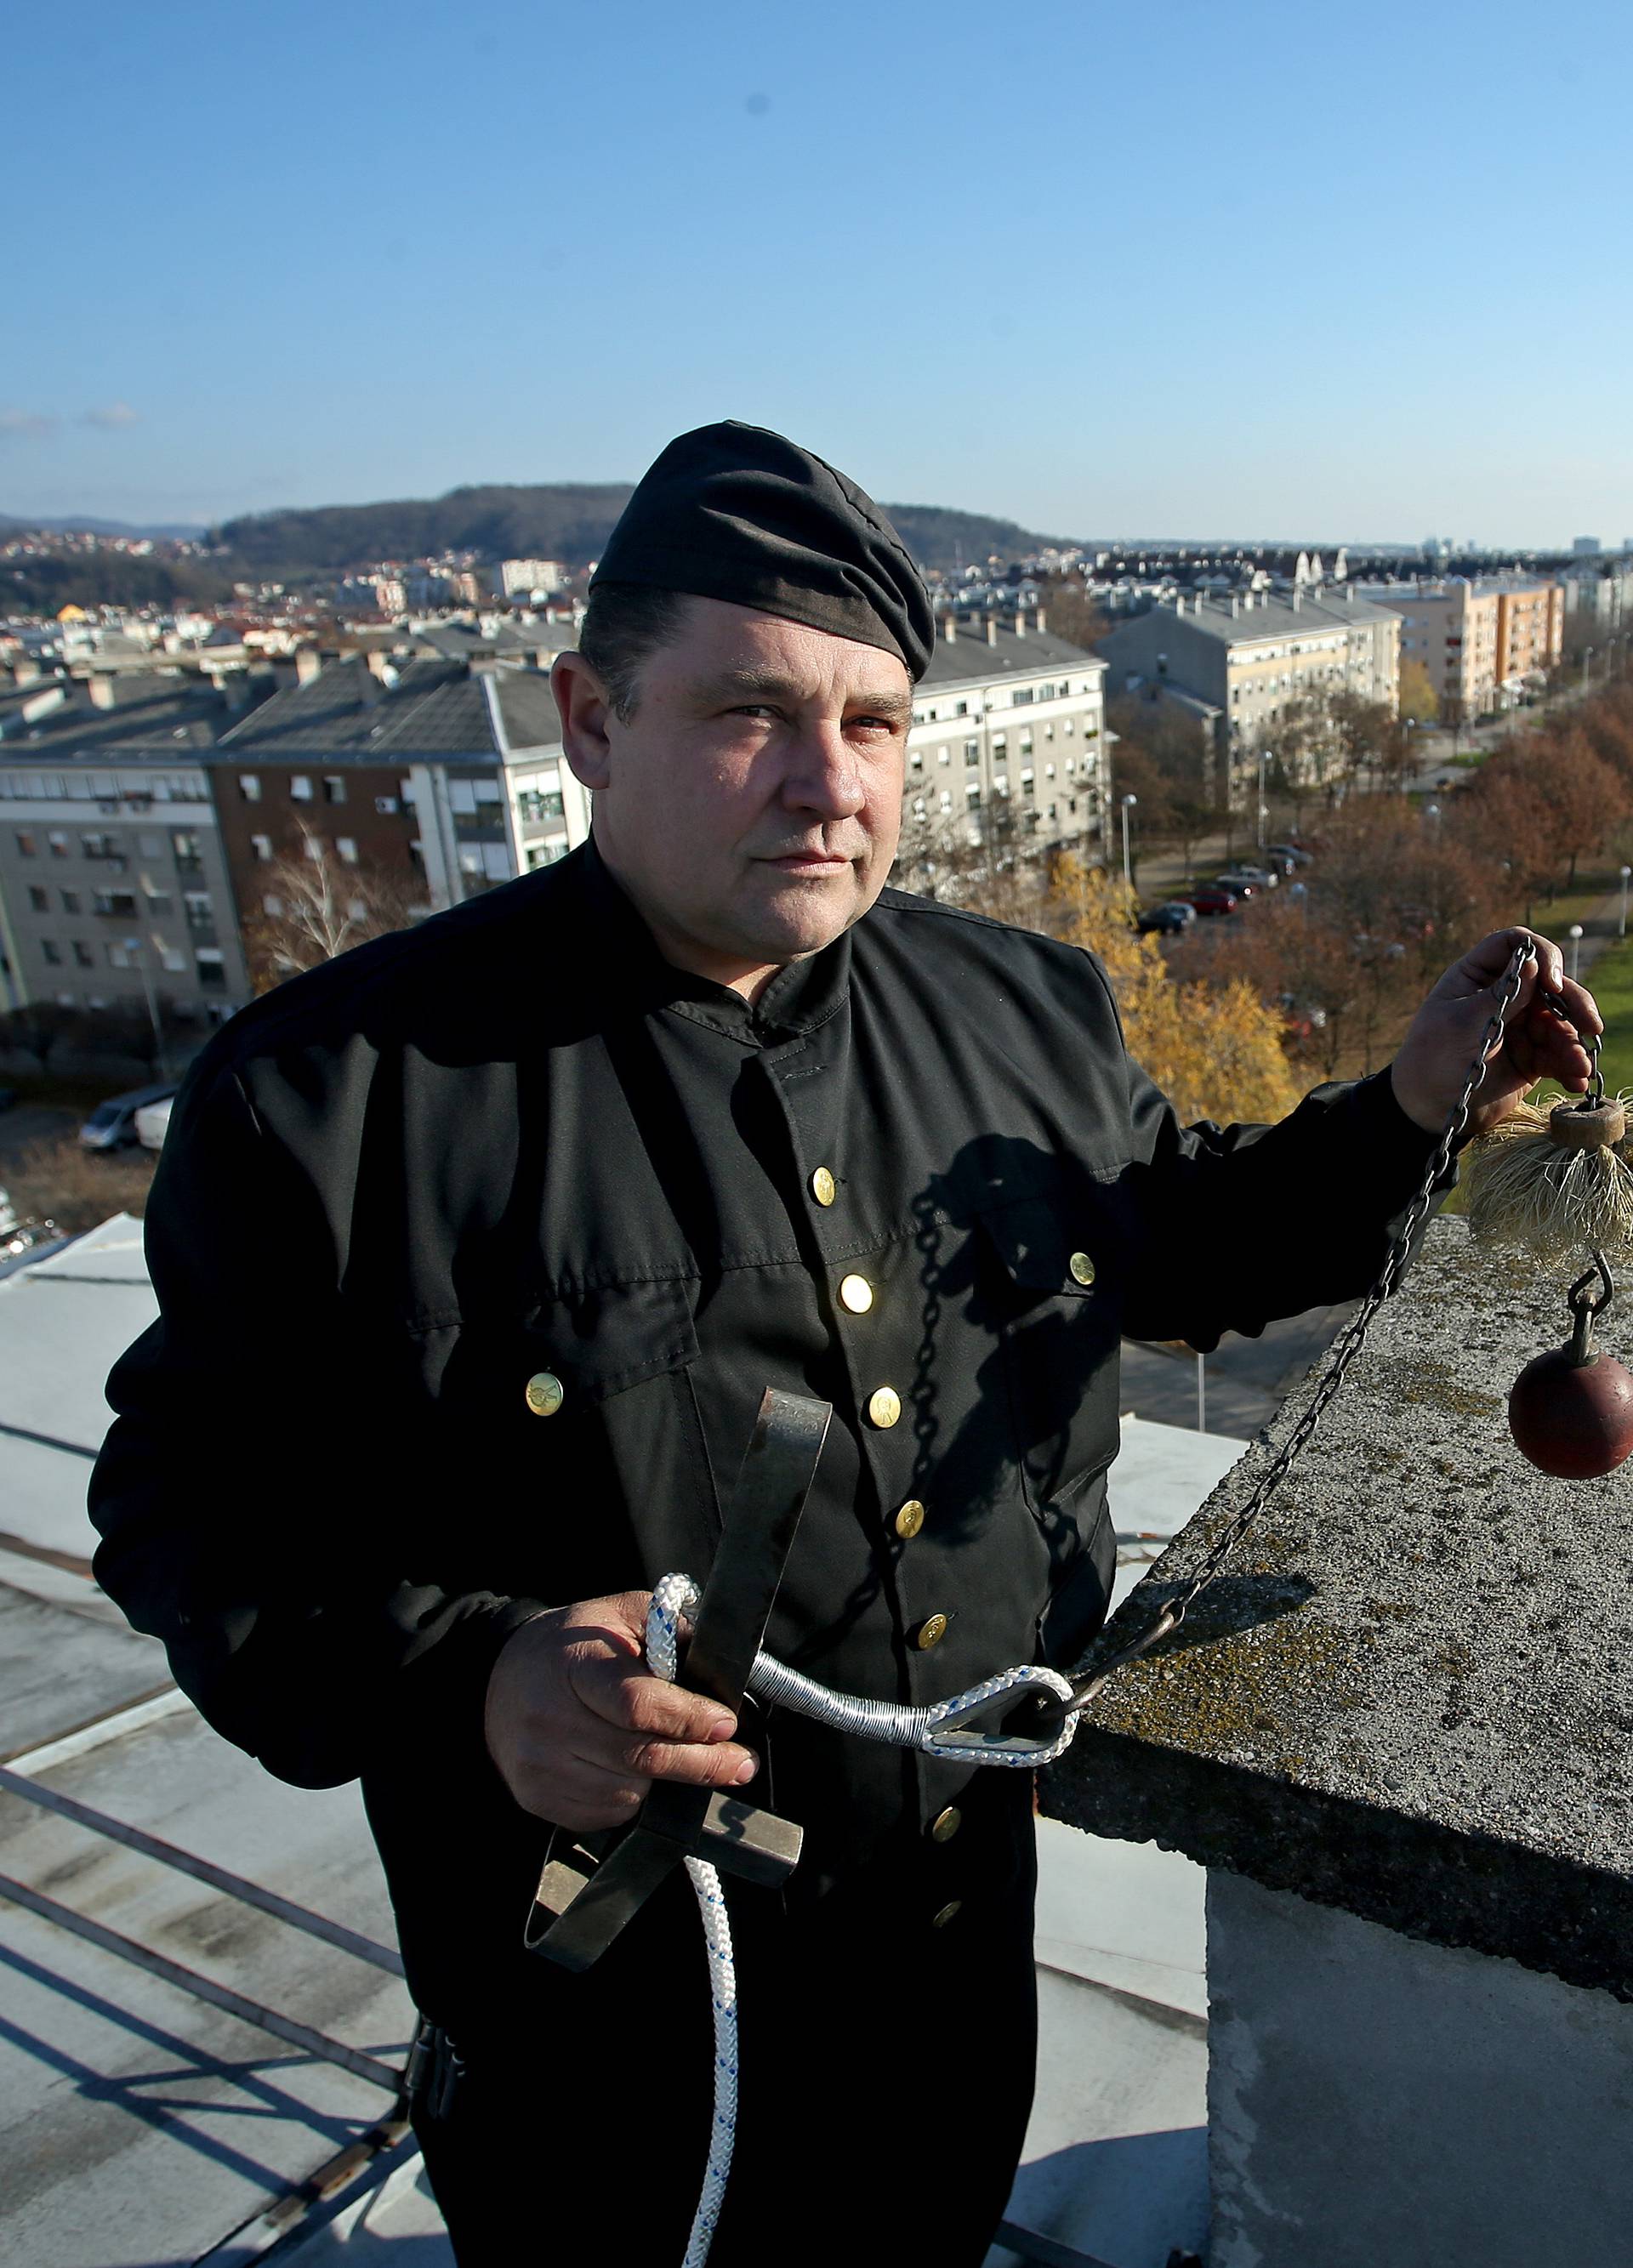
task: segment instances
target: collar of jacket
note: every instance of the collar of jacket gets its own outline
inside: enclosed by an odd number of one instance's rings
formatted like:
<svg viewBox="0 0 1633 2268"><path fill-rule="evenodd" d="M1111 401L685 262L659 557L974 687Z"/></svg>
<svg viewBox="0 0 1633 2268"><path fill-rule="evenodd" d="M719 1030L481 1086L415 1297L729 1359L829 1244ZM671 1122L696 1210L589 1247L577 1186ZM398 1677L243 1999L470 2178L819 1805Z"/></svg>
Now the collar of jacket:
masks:
<svg viewBox="0 0 1633 2268"><path fill-rule="evenodd" d="M603 862L591 837L573 858L579 862L579 885L583 896L586 935L595 938L600 973L610 1005L632 1005L649 1012L667 1009L744 1044L756 1047L807 1036L830 1020L845 1005L849 988L853 933L849 930L821 952L783 968L753 1005L730 988L676 968L662 957L645 922Z"/></svg>

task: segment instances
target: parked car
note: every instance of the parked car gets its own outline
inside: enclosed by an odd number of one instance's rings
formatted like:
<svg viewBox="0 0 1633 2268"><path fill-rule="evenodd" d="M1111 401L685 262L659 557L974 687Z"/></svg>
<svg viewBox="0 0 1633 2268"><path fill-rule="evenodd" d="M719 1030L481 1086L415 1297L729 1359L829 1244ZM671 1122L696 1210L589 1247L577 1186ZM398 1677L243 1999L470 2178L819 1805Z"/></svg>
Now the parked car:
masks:
<svg viewBox="0 0 1633 2268"><path fill-rule="evenodd" d="M1270 851L1291 862L1295 866L1302 866L1311 863L1312 855L1309 850L1297 845L1288 843L1268 845Z"/></svg>
<svg viewBox="0 0 1633 2268"><path fill-rule="evenodd" d="M1280 880L1280 873L1272 868L1260 863L1243 863L1230 870L1248 881L1265 887L1275 887Z"/></svg>
<svg viewBox="0 0 1633 2268"><path fill-rule="evenodd" d="M1253 880L1237 871L1216 877L1214 887L1229 891L1238 900L1247 900L1259 894L1264 887L1263 884Z"/></svg>
<svg viewBox="0 0 1633 2268"><path fill-rule="evenodd" d="M134 1121L137 1139L143 1147L156 1151L161 1148L166 1133L174 1096L167 1095L161 1100L144 1106L136 1112Z"/></svg>
<svg viewBox="0 0 1633 2268"><path fill-rule="evenodd" d="M1195 908L1186 900L1171 900L1156 904L1138 915L1136 927L1142 933L1154 932L1164 934L1180 933L1198 918Z"/></svg>
<svg viewBox="0 0 1633 2268"><path fill-rule="evenodd" d="M143 1108L173 1097L178 1089L174 1082L167 1082L140 1088L109 1099L99 1106L79 1129L79 1139L85 1147L94 1150L109 1150L131 1145L138 1140L135 1116Z"/></svg>
<svg viewBox="0 0 1633 2268"><path fill-rule="evenodd" d="M1188 894L1186 900L1199 916L1216 917L1234 913L1238 902L1234 891L1210 886Z"/></svg>

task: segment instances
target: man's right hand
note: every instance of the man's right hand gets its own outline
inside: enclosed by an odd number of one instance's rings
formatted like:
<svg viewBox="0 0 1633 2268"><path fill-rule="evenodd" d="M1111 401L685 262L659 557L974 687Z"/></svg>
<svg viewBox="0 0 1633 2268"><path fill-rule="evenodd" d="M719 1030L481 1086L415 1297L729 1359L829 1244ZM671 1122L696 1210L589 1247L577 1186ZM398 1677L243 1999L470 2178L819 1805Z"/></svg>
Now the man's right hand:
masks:
<svg viewBox="0 0 1633 2268"><path fill-rule="evenodd" d="M563 1827L582 1831L623 1825L633 1815L655 1778L720 1788L744 1785L758 1768L754 1754L732 1741L736 1721L720 1704L654 1677L645 1667L642 1643L650 1593L632 1591L548 1611L513 1631L491 1669L486 1695L485 1729L488 1749L515 1800L523 1808Z"/></svg>

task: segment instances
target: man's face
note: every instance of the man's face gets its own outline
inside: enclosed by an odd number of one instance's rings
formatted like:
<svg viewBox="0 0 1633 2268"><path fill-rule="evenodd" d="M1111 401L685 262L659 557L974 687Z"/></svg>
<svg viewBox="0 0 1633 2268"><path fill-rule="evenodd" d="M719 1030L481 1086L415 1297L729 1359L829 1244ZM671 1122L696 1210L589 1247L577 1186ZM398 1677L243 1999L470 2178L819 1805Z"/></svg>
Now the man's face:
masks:
<svg viewBox="0 0 1633 2268"><path fill-rule="evenodd" d="M754 996L777 968L821 950L870 908L883 886L897 847L913 686L903 662L881 650L726 602L687 597L679 635L644 663L634 716L622 722L599 696L596 681L576 654L558 661L556 682L570 762L594 793L596 846L673 963Z"/></svg>

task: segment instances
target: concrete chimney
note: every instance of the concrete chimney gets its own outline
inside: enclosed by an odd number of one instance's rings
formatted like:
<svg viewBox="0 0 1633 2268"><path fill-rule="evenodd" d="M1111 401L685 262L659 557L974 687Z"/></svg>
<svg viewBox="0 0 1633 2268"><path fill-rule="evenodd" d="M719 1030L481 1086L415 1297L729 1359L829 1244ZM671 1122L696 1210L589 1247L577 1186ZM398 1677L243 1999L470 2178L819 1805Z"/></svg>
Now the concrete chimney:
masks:
<svg viewBox="0 0 1633 2268"><path fill-rule="evenodd" d="M1296 585L1291 595L1291 604L1293 611L1297 612L1301 611L1303 593L1301 588Z"/></svg>
<svg viewBox="0 0 1633 2268"><path fill-rule="evenodd" d="M999 626L996 615L988 615L986 622L986 636L989 645L995 648L998 644L998 635Z"/></svg>
<svg viewBox="0 0 1633 2268"><path fill-rule="evenodd" d="M1046 632L1046 614L1045 608L1040 606L1034 609L1034 627L1038 635Z"/></svg>
<svg viewBox="0 0 1633 2268"><path fill-rule="evenodd" d="M87 694L92 706L100 711L112 711L116 705L116 693L114 677L106 674L94 674L87 680Z"/></svg>
<svg viewBox="0 0 1633 2268"><path fill-rule="evenodd" d="M1624 1487L1545 1477L1523 1462L1502 1420L1515 1373L1562 1336L1559 1278L1531 1268L1497 1280L1459 1220L1441 1219L1400 1293L1387 1303L1303 1461L1284 1527L1251 1534L1223 1583L1192 1609L1207 1637L1116 1671L1042 1786L1044 1811L1103 1837L1173 1847L1206 1867L1213 2268L1292 2268L1452 2260L1494 2268L1615 2261L1633 2223L1633 2169L1622 2110L1633 2060L1628 1948L1633 1941L1633 1821L1618 1792L1626 1707ZM1201 1564L1229 1508L1245 1502L1275 1453L1255 1447L1126 1604L1112 1642L1129 1642ZM1282 1413L1289 1439L1319 1388L1314 1373Z"/></svg>
<svg viewBox="0 0 1633 2268"><path fill-rule="evenodd" d="M1014 619L1014 630L1017 637L1024 637L1027 633L1027 629L1024 610L1016 609Z"/></svg>
<svg viewBox="0 0 1633 2268"><path fill-rule="evenodd" d="M315 647L301 647L295 655L296 679L298 685L303 687L311 683L317 678L323 666L321 655Z"/></svg>
<svg viewBox="0 0 1633 2268"><path fill-rule="evenodd" d="M942 634L944 641L950 644L956 642L957 635L957 620L956 616L950 613L943 618L942 624Z"/></svg>

